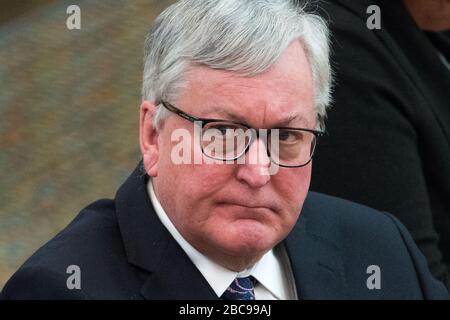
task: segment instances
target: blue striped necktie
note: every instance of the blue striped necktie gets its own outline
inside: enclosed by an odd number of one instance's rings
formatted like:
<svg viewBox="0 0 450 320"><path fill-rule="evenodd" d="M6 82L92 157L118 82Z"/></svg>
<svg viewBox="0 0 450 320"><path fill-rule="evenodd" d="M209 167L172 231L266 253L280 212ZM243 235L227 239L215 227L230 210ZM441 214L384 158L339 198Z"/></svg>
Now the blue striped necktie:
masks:
<svg viewBox="0 0 450 320"><path fill-rule="evenodd" d="M254 288L256 280L251 276L247 276L249 277L236 278L233 282L227 289L221 297L221 299L228 300L255 300Z"/></svg>

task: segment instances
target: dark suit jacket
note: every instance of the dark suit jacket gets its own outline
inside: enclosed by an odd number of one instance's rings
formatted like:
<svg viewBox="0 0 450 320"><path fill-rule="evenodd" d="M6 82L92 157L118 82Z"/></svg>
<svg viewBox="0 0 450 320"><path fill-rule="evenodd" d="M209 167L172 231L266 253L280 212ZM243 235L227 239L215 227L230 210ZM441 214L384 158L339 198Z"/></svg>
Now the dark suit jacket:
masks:
<svg viewBox="0 0 450 320"><path fill-rule="evenodd" d="M201 274L158 219L147 193L146 184L148 179L139 166L118 191L115 200L100 200L88 206L59 234L35 253L13 276L7 283L2 293L4 299L211 299L217 298ZM448 298L448 293L443 285L432 277L422 256L404 227L392 216L343 200L311 192L304 205L298 222L284 243L288 253L299 297L305 299L426 299ZM81 270L81 289L69 290L66 286L66 270L69 265L78 265ZM381 270L381 290L369 290L366 285L369 276L366 272L369 265L378 265Z"/></svg>
<svg viewBox="0 0 450 320"><path fill-rule="evenodd" d="M336 76L336 84L333 95L334 102L327 121L327 134L320 140L314 161L311 190L321 192L367 205L376 209L392 213L404 224L427 259L431 272L450 287L449 269L450 263L450 73L437 55L436 46L450 60L450 39L443 34L427 35L419 29L399 0L327 0L322 2L324 17L330 20L333 46L332 61ZM367 7L373 4L379 5L381 12L381 30L369 30L365 24L369 16L366 12Z"/></svg>

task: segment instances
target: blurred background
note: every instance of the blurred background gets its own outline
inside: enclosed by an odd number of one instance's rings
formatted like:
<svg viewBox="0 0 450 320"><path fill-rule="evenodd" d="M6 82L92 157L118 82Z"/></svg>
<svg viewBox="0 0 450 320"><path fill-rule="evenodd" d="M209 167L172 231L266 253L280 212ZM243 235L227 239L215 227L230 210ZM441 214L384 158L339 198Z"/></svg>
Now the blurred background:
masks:
<svg viewBox="0 0 450 320"><path fill-rule="evenodd" d="M140 159L138 140L138 124L142 67L142 55L145 36L154 18L174 0L136 0L68 1L46 0L0 0L0 252L0 290L11 275L30 255L71 221L83 207L100 198L113 198L117 189L135 167ZM67 7L74 4L81 8L81 30L70 30L66 27Z"/></svg>

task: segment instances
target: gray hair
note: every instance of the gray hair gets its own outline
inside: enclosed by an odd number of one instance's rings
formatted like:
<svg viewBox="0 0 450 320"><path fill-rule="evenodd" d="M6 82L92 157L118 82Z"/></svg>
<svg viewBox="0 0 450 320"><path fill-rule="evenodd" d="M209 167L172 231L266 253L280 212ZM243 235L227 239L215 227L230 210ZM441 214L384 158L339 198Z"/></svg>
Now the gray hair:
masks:
<svg viewBox="0 0 450 320"><path fill-rule="evenodd" d="M270 68L278 59L293 40L300 40L310 64L314 85L314 93L319 129L324 129L324 121L330 100L332 77L329 59L329 38L327 25L321 17L315 14L306 12L304 8L288 0L180 0L161 13L157 18L146 39L144 55L144 69L142 95L144 99L158 104L161 100L175 101L180 90L184 87L183 76L190 66L205 65L211 68L227 70L249 77L262 73ZM157 129L168 112L165 108L158 108L153 124Z"/></svg>

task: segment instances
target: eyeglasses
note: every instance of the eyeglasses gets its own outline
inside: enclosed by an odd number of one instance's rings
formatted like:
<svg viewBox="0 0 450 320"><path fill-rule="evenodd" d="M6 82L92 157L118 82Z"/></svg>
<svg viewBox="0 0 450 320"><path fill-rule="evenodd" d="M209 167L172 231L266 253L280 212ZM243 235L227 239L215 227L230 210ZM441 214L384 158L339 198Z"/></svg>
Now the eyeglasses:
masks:
<svg viewBox="0 0 450 320"><path fill-rule="evenodd" d="M285 127L257 130L244 124L225 120L200 118L195 117L184 112L166 101L161 101L157 104L162 104L166 109L191 122L201 127L200 146L203 153L208 157L216 160L231 161L238 159L249 150L250 145L261 136L266 146L267 154L272 162L282 167L301 167L307 165L312 159L317 142L318 137L322 135L322 131L303 128L291 128Z"/></svg>

